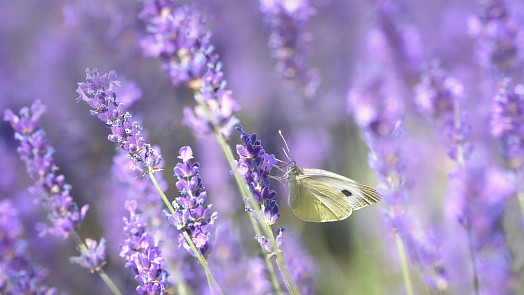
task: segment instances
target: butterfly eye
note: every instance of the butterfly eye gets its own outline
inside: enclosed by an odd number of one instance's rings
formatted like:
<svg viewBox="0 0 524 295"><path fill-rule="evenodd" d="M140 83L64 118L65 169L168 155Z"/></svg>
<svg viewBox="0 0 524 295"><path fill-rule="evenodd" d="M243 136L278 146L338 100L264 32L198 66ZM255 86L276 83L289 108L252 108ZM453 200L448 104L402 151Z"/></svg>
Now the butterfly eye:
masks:
<svg viewBox="0 0 524 295"><path fill-rule="evenodd" d="M349 191L347 190L343 190L341 191L345 196L349 196L348 197L352 195L353 194Z"/></svg>

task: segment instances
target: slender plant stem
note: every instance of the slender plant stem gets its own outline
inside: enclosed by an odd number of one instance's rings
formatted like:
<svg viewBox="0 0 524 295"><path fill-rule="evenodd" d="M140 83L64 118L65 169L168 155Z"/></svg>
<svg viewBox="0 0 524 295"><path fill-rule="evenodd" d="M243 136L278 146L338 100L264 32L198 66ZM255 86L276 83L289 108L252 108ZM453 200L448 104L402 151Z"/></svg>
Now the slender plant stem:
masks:
<svg viewBox="0 0 524 295"><path fill-rule="evenodd" d="M185 230L181 230L182 233L187 242L195 254L196 257L204 269L210 289L214 286L215 290L220 294L224 294L216 281L209 268L207 262L198 250L194 244L191 238ZM148 173L154 185L158 191L171 214L174 216L176 212L174 208L160 187L152 171L149 171Z"/></svg>
<svg viewBox="0 0 524 295"><path fill-rule="evenodd" d="M413 292L411 280L409 272L408 264L404 246L402 239L398 233L395 233L395 237L398 251L401 262L403 276L404 282L406 289L407 294L409 295L413 295Z"/></svg>
<svg viewBox="0 0 524 295"><path fill-rule="evenodd" d="M469 223L465 225L467 233L471 262L472 266L473 282L474 293L478 295L479 293L479 281L476 263L476 259L475 250L473 244L473 239L471 229ZM458 141L457 146L457 161L460 167L464 173L466 168L465 164L464 149L462 143ZM454 102L454 126L457 130L461 128L460 111L460 104L457 98Z"/></svg>
<svg viewBox="0 0 524 295"><path fill-rule="evenodd" d="M225 155L227 161L234 173L235 179L243 198L247 197L249 201L249 204L254 211L259 221L264 220L263 216L260 211L260 209L255 200L252 194L248 189L241 177L237 172L237 168L234 162L234 157L231 148L220 134L216 133L214 134ZM276 241L273 233L269 225L266 224L266 226L262 226L262 230L271 242L277 264L281 273L282 278L290 294L300 294L298 289L290 274L281 252L276 245ZM274 282L273 285L277 285Z"/></svg>
<svg viewBox="0 0 524 295"><path fill-rule="evenodd" d="M122 294L118 288L109 277L102 268L98 268L100 269L96 269L96 271L112 292L113 294L118 295L122 295ZM72 235L75 241L82 252L86 254L88 253L88 249L84 242L80 237L76 231L72 231Z"/></svg>
<svg viewBox="0 0 524 295"><path fill-rule="evenodd" d="M519 202L520 206L521 216L522 214L521 218L524 218L524 191L523 187L522 174L520 170L522 168L518 167L520 168L515 168L514 170L516 174L517 180L517 187L518 185L517 194L517 198Z"/></svg>

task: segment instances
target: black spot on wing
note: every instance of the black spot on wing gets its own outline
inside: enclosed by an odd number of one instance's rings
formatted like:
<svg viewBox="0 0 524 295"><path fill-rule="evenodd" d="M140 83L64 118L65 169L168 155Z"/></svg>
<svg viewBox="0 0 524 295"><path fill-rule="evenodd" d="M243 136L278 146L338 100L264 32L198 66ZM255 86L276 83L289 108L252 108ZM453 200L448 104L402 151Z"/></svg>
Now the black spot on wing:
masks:
<svg viewBox="0 0 524 295"><path fill-rule="evenodd" d="M349 191L344 189L344 190L341 191L344 195L349 197L350 196L353 194Z"/></svg>

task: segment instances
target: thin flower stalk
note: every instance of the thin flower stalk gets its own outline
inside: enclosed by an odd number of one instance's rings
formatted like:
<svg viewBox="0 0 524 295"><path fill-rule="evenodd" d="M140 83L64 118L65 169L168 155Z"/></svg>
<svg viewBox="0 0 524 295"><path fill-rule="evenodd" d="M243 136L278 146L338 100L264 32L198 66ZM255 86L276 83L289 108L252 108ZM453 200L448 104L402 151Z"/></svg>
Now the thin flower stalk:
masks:
<svg viewBox="0 0 524 295"><path fill-rule="evenodd" d="M137 121L132 121L132 115L125 111L125 106L118 101L116 87L121 84L117 79L116 72L112 71L101 76L95 68L92 72L88 68L86 71L86 81L78 84L77 92L79 95L76 102L84 101L92 107L91 114L96 116L105 123L110 128L112 133L108 136L108 140L118 144L118 148L124 150L132 162L131 170L138 176L141 177L148 174L159 194L172 215L175 215L175 210L171 203L165 195L154 176L154 173L160 171L162 157L151 145L146 142L145 136L141 133L142 127ZM183 236L194 252L205 271L207 276L209 285L215 287L217 291L220 290L211 272L205 259L197 249L186 230L181 230Z"/></svg>
<svg viewBox="0 0 524 295"><path fill-rule="evenodd" d="M53 158L54 149L49 142L45 132L40 126L40 120L47 108L37 99L30 107L23 107L17 116L9 109L4 112L4 120L9 121L15 132L15 138L21 143L17 150L26 165L27 173L36 182L30 190L39 197L38 201L47 212L47 216L52 224L51 226L43 223L38 223L39 236L43 237L49 234L65 239L72 235L75 240L81 253L80 257L71 257L70 261L88 269L92 272L97 272L114 294L121 294L117 287L101 268L105 263L105 248L103 238L98 244L90 239L86 239L87 243L92 246L91 250L78 235L76 231L85 217L89 206L85 205L80 209L70 196L71 186L65 182L65 176L57 174L59 169Z"/></svg>

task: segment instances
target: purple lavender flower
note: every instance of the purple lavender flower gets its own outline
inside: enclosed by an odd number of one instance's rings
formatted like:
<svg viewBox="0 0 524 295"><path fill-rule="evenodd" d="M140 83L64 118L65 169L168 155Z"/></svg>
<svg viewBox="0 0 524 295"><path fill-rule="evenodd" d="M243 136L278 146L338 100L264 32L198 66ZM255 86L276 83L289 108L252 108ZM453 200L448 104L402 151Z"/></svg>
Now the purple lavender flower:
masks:
<svg viewBox="0 0 524 295"><path fill-rule="evenodd" d="M180 149L178 158L182 160L182 163L178 163L174 169L174 174L178 179L176 185L182 196L177 198L173 202L176 212L174 216L166 212L169 220L177 229L186 231L199 251L202 256L206 257L212 252L212 246L211 233L215 222L219 216L217 212L210 213L213 204L203 206L206 196L200 175L199 168L199 163L190 163L193 156L192 150L189 146L185 146ZM183 234L179 234L179 245L183 245L186 250L195 257L193 250L185 240Z"/></svg>
<svg viewBox="0 0 524 295"><path fill-rule="evenodd" d="M156 57L161 60L166 74L175 86L180 86L185 85L197 89L200 84L200 80L207 71L207 66L208 58L214 49L209 42L211 34L207 31L204 18L194 9L187 6L179 7L175 7L175 1L165 0L150 0L144 2L144 6L139 16L142 20L146 22L148 35L143 38L141 42L141 46L145 56Z"/></svg>
<svg viewBox="0 0 524 295"><path fill-rule="evenodd" d="M316 70L307 68L307 52L311 39L311 35L306 33L306 28L308 23L309 17L315 13L315 9L309 5L308 0L289 1L277 0L260 0L260 10L265 16L265 20L271 28L271 34L269 40L269 48L273 57L277 60L277 70L282 77L289 83L304 93L309 98L313 97L317 89L319 82L318 74Z"/></svg>
<svg viewBox="0 0 524 295"><path fill-rule="evenodd" d="M46 110L44 105L38 100L32 104L30 109L26 107L22 108L18 116L8 109L4 114L4 120L10 122L15 132L15 138L21 143L17 150L26 165L27 171L31 178L35 181L35 185L31 189L34 194L39 196L38 201L48 213L48 218L52 225L51 227L43 223L37 224L38 231L40 236L44 236L48 233L65 239L81 224L85 216L89 206L85 205L79 208L70 195L71 186L65 182L65 176L57 174L58 168L54 163L53 155L54 150L47 140L45 132L39 125L39 121L42 115Z"/></svg>
<svg viewBox="0 0 524 295"><path fill-rule="evenodd" d="M120 256L126 258L126 268L133 270L135 274L135 278L140 284L137 288L138 294L165 294L166 290L166 279L168 274L164 266L164 259L160 248L157 241L149 231L148 227L142 216L137 210L137 204L136 200L126 201L125 207L130 213L129 218L124 218L124 232L128 238L122 243L121 248Z"/></svg>
<svg viewBox="0 0 524 295"><path fill-rule="evenodd" d="M142 128L139 123L135 121L131 121L132 116L129 112L125 112L125 106L117 100L117 94L114 89L121 84L116 79L116 72L112 71L101 76L95 68L93 71L86 69L86 82L78 84L77 92L79 95L77 102L82 100L87 102L93 109L91 114L96 116L110 127L112 132L108 137L108 140L117 143L121 149L127 152L129 157L133 162L132 170L139 176L145 175L146 173L158 171L162 158L146 141L141 131Z"/></svg>
<svg viewBox="0 0 524 295"><path fill-rule="evenodd" d="M241 126L235 128L241 133L241 138L243 145L237 145L236 149L240 158L237 163L238 172L243 178L258 204L264 217L266 224L273 225L280 216L278 206L274 199L276 195L276 191L270 189L270 182L269 177L271 169L276 166L277 160L273 154L267 154L263 148L260 140L257 140L257 135L244 132Z"/></svg>
<svg viewBox="0 0 524 295"><path fill-rule="evenodd" d="M70 257L69 259L71 263L75 263L88 270L92 273L99 270L106 264L105 255L105 240L106 239L102 238L99 243L95 240L88 238L84 240L87 247L87 253L81 251L81 255L77 257Z"/></svg>
<svg viewBox="0 0 524 295"><path fill-rule="evenodd" d="M515 187L514 179L507 174L498 169L475 162L454 173L451 179L451 184L448 195L449 201L445 202L447 215L456 219L467 229L471 232L471 245L478 258L478 275L480 283L480 293L485 294L511 294L510 283L514 275L512 271L511 256L503 226L504 213L509 199L515 192Z"/></svg>
<svg viewBox="0 0 524 295"><path fill-rule="evenodd" d="M9 200L2 200L0 203L0 270L0 293L5 294L30 294L53 295L57 293L56 289L45 286L44 282L47 276L47 271L32 263L28 253L27 242L21 239L22 231L22 227L18 217L18 210L12 206Z"/></svg>
<svg viewBox="0 0 524 295"><path fill-rule="evenodd" d="M480 0L479 3L479 12L477 16L470 17L469 22L469 26L470 34L477 39L477 48L476 53L481 64L487 68L495 70L497 74L502 74L506 75L517 72L522 69L522 52L523 38L522 25L512 14L504 0Z"/></svg>
<svg viewBox="0 0 524 295"><path fill-rule="evenodd" d="M276 191L270 189L270 182L269 177L271 169L276 166L277 160L273 154L267 154L261 144L261 140L257 140L257 135L244 132L240 125L235 129L240 132L243 145L237 145L236 149L240 158L237 163L237 170L246 183L254 198L267 225L271 225L275 223L280 216L278 205L274 199L276 195ZM271 242L266 236L255 236L255 240L259 242L263 249L271 255L275 254L272 248ZM279 250L282 243L284 228L279 228L276 233L276 245ZM259 220L253 209L246 205L246 211L252 212L254 219ZM246 197L246 202L249 203Z"/></svg>
<svg viewBox="0 0 524 295"><path fill-rule="evenodd" d="M233 98L231 91L226 89L226 83L223 77L222 65L209 40L211 34L206 28L204 18L192 8L186 6L180 7L174 7L173 1L154 1L146 1L140 17L147 22L149 35L142 40L142 47L146 55L160 58L163 63L163 67L171 81L176 86L185 85L196 91L195 98L199 105L195 107L194 111L189 108L184 109L184 123L192 128L198 133L203 134L218 133L228 138L238 121L232 114L241 108Z"/></svg>
<svg viewBox="0 0 524 295"><path fill-rule="evenodd" d="M513 87L510 79L504 79L499 86L498 93L495 97L493 103L490 126L492 135L500 140L501 146L501 152L503 156L507 161L512 169L520 169L524 163L524 85L520 84Z"/></svg>
<svg viewBox="0 0 524 295"><path fill-rule="evenodd" d="M446 72L435 62L422 74L421 80L414 88L414 99L417 109L420 114L428 116L433 119L440 129L441 128L451 144L448 150L448 156L455 161L459 160L458 150L460 145L461 153L460 157L466 160L469 158L473 150L473 145L468 140L471 132L471 128L464 113L460 108L461 104L464 104L464 90L461 82L448 76Z"/></svg>
<svg viewBox="0 0 524 295"><path fill-rule="evenodd" d="M382 64L389 65L400 73L404 79L412 79L417 76L419 65L422 58L423 48L420 36L415 27L403 20L405 17L401 1L383 0L379 0L376 5L377 21L378 29L372 30L368 37L369 47L369 52L373 52L374 56L380 58Z"/></svg>

